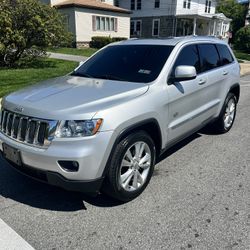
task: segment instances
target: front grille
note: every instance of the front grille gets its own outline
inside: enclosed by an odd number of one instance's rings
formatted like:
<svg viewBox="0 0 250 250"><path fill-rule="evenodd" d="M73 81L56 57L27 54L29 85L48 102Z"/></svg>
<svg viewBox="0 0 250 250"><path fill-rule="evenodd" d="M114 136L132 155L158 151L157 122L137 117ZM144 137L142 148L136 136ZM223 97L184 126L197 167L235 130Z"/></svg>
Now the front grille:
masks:
<svg viewBox="0 0 250 250"><path fill-rule="evenodd" d="M45 120L24 116L7 110L3 110L2 112L0 126L0 131L7 136L15 140L26 144L35 146L40 147L48 147L54 135L56 128L58 122L50 120Z"/></svg>

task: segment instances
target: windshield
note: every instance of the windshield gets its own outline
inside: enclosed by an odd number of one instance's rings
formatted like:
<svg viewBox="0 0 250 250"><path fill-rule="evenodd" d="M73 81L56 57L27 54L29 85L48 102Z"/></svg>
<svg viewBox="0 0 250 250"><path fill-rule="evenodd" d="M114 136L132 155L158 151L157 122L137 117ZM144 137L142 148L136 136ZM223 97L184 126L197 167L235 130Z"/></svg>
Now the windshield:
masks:
<svg viewBox="0 0 250 250"><path fill-rule="evenodd" d="M85 63L74 71L71 75L93 78L108 79L113 80L133 82L138 82L147 83L151 82L157 78L170 54L174 46L156 45L111 45L104 49L99 52L91 58Z"/></svg>

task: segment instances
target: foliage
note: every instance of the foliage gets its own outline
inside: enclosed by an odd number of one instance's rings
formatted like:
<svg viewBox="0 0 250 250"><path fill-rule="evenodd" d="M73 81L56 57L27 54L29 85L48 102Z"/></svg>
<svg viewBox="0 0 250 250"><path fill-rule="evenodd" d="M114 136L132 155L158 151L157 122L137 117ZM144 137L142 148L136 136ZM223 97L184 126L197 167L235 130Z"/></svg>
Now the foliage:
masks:
<svg viewBox="0 0 250 250"><path fill-rule="evenodd" d="M36 59L36 62L25 66L27 67L22 69L4 68L0 68L0 97L29 85L33 84L37 82L51 78L56 77L67 74L71 71L76 67L77 67L78 63L69 61L50 59L38 58L40 59Z"/></svg>
<svg viewBox="0 0 250 250"><path fill-rule="evenodd" d="M232 19L231 28L233 34L233 38L234 40L234 36L239 29L245 25L245 20L247 12L247 6L238 3L237 0L220 0L218 1L217 12L220 13L224 13L225 16Z"/></svg>
<svg viewBox="0 0 250 250"><path fill-rule="evenodd" d="M246 26L238 30L235 37L235 48L241 50L246 51L244 52L250 53L250 26Z"/></svg>
<svg viewBox="0 0 250 250"><path fill-rule="evenodd" d="M113 37L115 38L107 37L95 36L93 37L92 38L92 39L90 43L90 47L92 48L96 48L99 49L105 46L110 43L114 42L123 41L121 40L125 40L128 38L120 37Z"/></svg>
<svg viewBox="0 0 250 250"><path fill-rule="evenodd" d="M36 0L0 0L0 66L12 66L16 64L18 60L24 57L28 57L30 59L34 58L43 53L45 47L56 45L67 45L72 41L72 37L65 29L62 16L53 8L48 5L43 4Z"/></svg>

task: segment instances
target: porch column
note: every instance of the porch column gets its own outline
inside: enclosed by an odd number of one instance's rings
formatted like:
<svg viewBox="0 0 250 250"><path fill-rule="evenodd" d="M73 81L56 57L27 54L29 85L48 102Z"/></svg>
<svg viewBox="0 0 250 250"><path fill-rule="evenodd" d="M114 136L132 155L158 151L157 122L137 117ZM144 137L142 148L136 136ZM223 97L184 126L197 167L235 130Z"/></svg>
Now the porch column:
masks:
<svg viewBox="0 0 250 250"><path fill-rule="evenodd" d="M223 27L224 23L222 20L221 24L220 35L221 37L223 32Z"/></svg>
<svg viewBox="0 0 250 250"><path fill-rule="evenodd" d="M196 35L197 19L198 18L194 18L193 23L193 35Z"/></svg>
<svg viewBox="0 0 250 250"><path fill-rule="evenodd" d="M214 20L213 32L213 36L217 35L216 34L216 30L215 32L216 26L216 20Z"/></svg>

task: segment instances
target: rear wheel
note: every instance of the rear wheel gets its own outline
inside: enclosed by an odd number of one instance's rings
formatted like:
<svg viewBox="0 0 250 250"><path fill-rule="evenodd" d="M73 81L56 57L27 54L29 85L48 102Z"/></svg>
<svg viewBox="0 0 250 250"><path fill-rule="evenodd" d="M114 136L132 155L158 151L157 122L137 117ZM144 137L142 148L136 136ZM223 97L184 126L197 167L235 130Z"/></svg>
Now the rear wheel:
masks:
<svg viewBox="0 0 250 250"><path fill-rule="evenodd" d="M141 194L148 184L151 178L153 171L155 162L155 158L156 152L154 143L150 136L144 131L140 131L129 135L120 142L117 146L113 155L111 159L110 166L106 179L103 185L103 191L107 194L119 200L126 201L132 200Z"/></svg>
<svg viewBox="0 0 250 250"><path fill-rule="evenodd" d="M235 119L236 113L237 104L237 100L236 96L232 93L229 93L226 99L219 117L212 125L216 132L223 133L225 133L229 131L232 127Z"/></svg>

